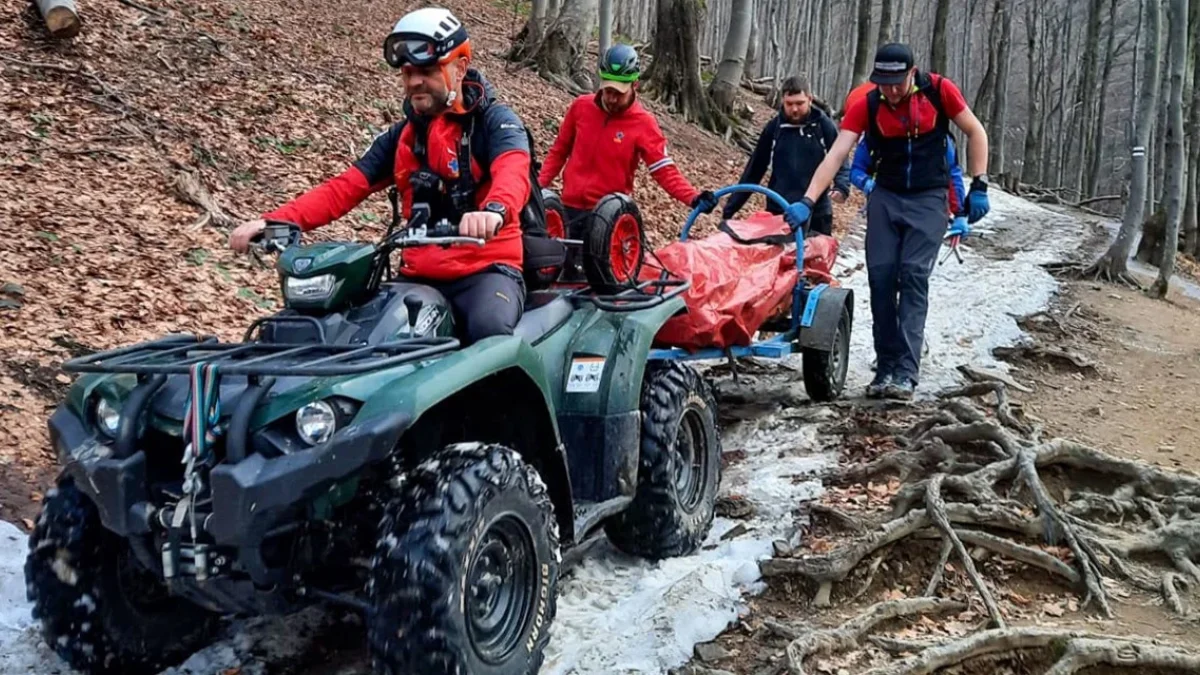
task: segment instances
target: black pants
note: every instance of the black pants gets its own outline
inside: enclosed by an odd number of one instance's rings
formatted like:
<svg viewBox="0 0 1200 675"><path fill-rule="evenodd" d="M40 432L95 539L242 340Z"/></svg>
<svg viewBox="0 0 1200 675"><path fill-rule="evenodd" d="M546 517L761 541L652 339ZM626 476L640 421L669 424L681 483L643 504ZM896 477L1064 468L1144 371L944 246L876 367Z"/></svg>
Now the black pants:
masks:
<svg viewBox="0 0 1200 675"><path fill-rule="evenodd" d="M809 232L827 235L832 235L833 216L832 212L824 214L814 214L811 218L808 226Z"/></svg>
<svg viewBox="0 0 1200 675"><path fill-rule="evenodd" d="M898 379L906 377L916 382L918 378L928 304L929 279L948 224L946 210L947 188L940 188L914 193L896 193L877 187L868 198L866 256L878 377L890 373Z"/></svg>
<svg viewBox="0 0 1200 675"><path fill-rule="evenodd" d="M520 274L506 267L496 266L486 270L449 282L420 281L441 292L447 299L452 309L458 336L467 345L491 336L502 335L511 335L522 315L525 296L524 282Z"/></svg>

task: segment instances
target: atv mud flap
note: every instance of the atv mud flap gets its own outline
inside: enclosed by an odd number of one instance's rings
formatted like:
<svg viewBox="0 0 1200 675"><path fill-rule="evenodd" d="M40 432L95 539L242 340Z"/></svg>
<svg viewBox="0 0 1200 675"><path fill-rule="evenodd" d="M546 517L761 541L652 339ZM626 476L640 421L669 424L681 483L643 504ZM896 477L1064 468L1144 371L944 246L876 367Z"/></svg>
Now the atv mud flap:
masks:
<svg viewBox="0 0 1200 675"><path fill-rule="evenodd" d="M569 472L573 495L575 501L600 502L621 496L632 496L636 490L637 480L641 415L637 410L626 413L599 416L595 415L565 414L559 415L559 425L563 440L569 454Z"/></svg>

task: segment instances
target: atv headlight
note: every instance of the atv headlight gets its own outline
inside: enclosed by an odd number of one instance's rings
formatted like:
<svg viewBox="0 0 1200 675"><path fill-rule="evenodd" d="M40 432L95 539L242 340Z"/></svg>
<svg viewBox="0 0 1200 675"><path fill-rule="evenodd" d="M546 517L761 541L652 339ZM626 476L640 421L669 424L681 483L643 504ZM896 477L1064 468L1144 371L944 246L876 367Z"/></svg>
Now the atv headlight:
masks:
<svg viewBox="0 0 1200 675"><path fill-rule="evenodd" d="M120 410L115 406L106 398L100 396L94 410L96 424L99 426L100 430L110 437L115 437L120 423Z"/></svg>
<svg viewBox="0 0 1200 675"><path fill-rule="evenodd" d="M336 430L337 422L337 416L331 404L325 401L317 401L305 405L296 412L296 425L297 433L304 442L314 446L327 442L332 436Z"/></svg>
<svg viewBox="0 0 1200 675"><path fill-rule="evenodd" d="M319 300L328 296L332 293L335 283L335 276L331 273L307 278L287 277L285 284L285 295L289 301L304 300Z"/></svg>

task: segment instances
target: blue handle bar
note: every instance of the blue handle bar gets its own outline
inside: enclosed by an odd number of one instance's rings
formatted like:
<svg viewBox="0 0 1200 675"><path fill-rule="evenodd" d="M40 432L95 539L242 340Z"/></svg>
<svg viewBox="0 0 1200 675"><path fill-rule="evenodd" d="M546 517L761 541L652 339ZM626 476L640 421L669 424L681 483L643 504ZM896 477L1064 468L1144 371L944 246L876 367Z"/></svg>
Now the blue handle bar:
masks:
<svg viewBox="0 0 1200 675"><path fill-rule="evenodd" d="M789 202L776 192L768 188L755 184L735 184L715 190L714 196L718 199L735 192L752 192L764 195L785 210L790 206ZM688 215L679 240L684 241L688 239L690 231L696 220L701 214L697 207Z"/></svg>

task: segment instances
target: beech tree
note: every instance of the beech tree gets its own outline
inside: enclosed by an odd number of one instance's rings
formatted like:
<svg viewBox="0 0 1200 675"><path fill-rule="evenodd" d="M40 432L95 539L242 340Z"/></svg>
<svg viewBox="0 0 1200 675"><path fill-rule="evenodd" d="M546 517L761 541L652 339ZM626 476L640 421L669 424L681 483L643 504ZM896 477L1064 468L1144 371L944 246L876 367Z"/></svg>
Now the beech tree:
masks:
<svg viewBox="0 0 1200 675"><path fill-rule="evenodd" d="M1184 79L1188 54L1188 0L1172 0L1170 7L1170 60L1169 129L1167 144L1165 187L1167 219L1159 275L1149 291L1153 297L1163 298L1167 295L1170 280L1174 273L1180 224L1182 217L1185 164L1183 99Z"/></svg>
<svg viewBox="0 0 1200 675"><path fill-rule="evenodd" d="M1161 9L1158 0L1148 0L1144 5L1146 41L1143 62L1144 81L1137 111L1135 139L1130 150L1132 173L1128 200L1126 200L1122 222L1118 235L1104 255L1093 265L1090 271L1103 278L1110 280L1123 280L1129 283L1135 283L1128 275L1128 261L1138 229L1142 223L1148 185L1148 161L1147 154L1158 98L1162 49L1161 30Z"/></svg>
<svg viewBox="0 0 1200 675"><path fill-rule="evenodd" d="M753 0L733 0L731 20L724 44L723 55L710 89L710 94L719 109L727 115L731 111L742 80L747 52L749 47L753 14Z"/></svg>

